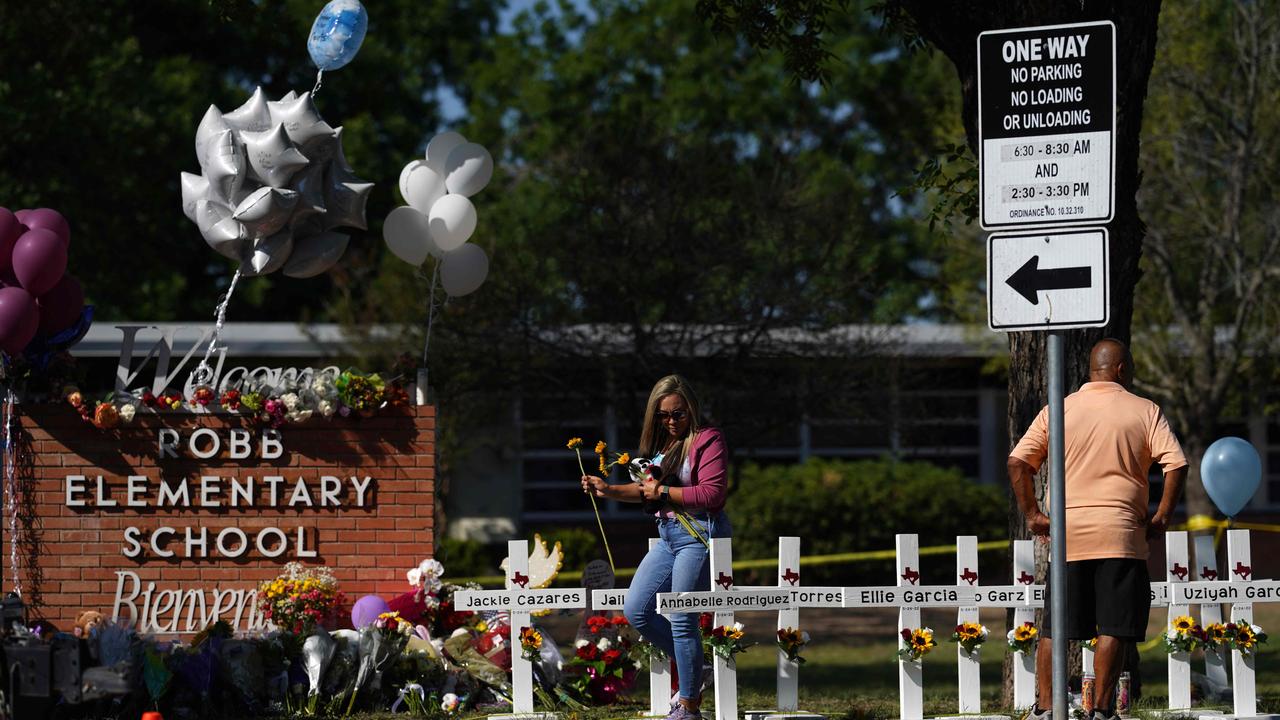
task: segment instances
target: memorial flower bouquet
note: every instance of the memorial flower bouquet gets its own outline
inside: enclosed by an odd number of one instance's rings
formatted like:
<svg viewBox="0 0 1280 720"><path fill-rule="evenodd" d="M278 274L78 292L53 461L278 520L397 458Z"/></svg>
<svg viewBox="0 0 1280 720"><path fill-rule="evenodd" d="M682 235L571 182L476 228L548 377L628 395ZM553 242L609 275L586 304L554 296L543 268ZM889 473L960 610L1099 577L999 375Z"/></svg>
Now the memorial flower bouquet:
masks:
<svg viewBox="0 0 1280 720"><path fill-rule="evenodd" d="M334 382L334 386L337 392L337 397L341 404L353 411L362 413L377 409L383 401L385 383L377 373L366 375L352 369L348 369L340 374Z"/></svg>
<svg viewBox="0 0 1280 720"><path fill-rule="evenodd" d="M904 661L918 662L938 645L933 630L927 627L919 628L904 628L899 632L902 639L898 653L899 657Z"/></svg>
<svg viewBox="0 0 1280 720"><path fill-rule="evenodd" d="M570 678L568 686L578 698L604 704L611 704L633 687L639 660L637 645L629 635L630 627L624 616L595 615L587 618L585 634L575 642L574 656L565 664Z"/></svg>
<svg viewBox="0 0 1280 720"><path fill-rule="evenodd" d="M789 661L798 665L805 664L805 659L799 654L809 642L810 638L809 634L797 628L788 627L777 631L777 639L776 643L779 648L786 656Z"/></svg>
<svg viewBox="0 0 1280 720"><path fill-rule="evenodd" d="M1257 650L1257 646L1267 641L1267 635L1260 626L1254 625L1247 619L1240 619L1226 625L1226 631L1227 645L1231 648L1240 652L1244 655L1251 655Z"/></svg>
<svg viewBox="0 0 1280 720"><path fill-rule="evenodd" d="M704 636L704 647L709 648L710 652L727 660L732 660L733 655L746 651L749 646L743 642L743 624L739 622L731 626L727 625L716 626L711 629L710 633Z"/></svg>
<svg viewBox="0 0 1280 720"><path fill-rule="evenodd" d="M336 608L343 602L344 596L337 588L337 581L328 567L307 568L297 561L285 564L282 574L273 580L264 582L258 588L258 600L264 617L285 631L301 635L309 632L316 626L332 616Z"/></svg>
<svg viewBox="0 0 1280 720"><path fill-rule="evenodd" d="M1204 644L1205 631L1189 616L1184 615L1173 618L1163 638L1163 644L1166 652L1170 654L1184 652L1189 653Z"/></svg>
<svg viewBox="0 0 1280 720"><path fill-rule="evenodd" d="M543 641L542 635L537 631L531 627L523 627L519 633L519 637L521 648L521 657L530 662L534 663L539 662Z"/></svg>
<svg viewBox="0 0 1280 720"><path fill-rule="evenodd" d="M1228 634L1227 625L1220 622L1208 624L1202 628L1203 635L1202 643L1205 648L1216 650L1227 645Z"/></svg>
<svg viewBox="0 0 1280 720"><path fill-rule="evenodd" d="M1007 635L1007 641L1009 649L1015 652L1030 653L1035 647L1038 640L1038 630L1033 622L1027 622L1010 630Z"/></svg>
<svg viewBox="0 0 1280 720"><path fill-rule="evenodd" d="M971 622L965 622L957 625L951 637L951 641L959 644L967 655L974 655L989 636L989 631L983 624Z"/></svg>

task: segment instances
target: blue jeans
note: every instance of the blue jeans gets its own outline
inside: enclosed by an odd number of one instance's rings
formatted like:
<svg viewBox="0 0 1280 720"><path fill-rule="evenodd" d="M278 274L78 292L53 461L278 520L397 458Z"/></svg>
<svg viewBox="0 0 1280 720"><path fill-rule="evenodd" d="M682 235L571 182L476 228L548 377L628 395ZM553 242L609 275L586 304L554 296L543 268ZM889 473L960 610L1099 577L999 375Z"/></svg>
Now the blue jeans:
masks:
<svg viewBox="0 0 1280 720"><path fill-rule="evenodd" d="M702 591L711 590L708 548L673 518L658 518L659 541L648 553L637 568L626 597L624 613L629 622L642 636L676 661L680 697L689 700L698 699L701 693L703 653L697 613L684 613L664 616L656 612L657 593ZM727 515L722 512L709 518L706 514L693 514L694 523L706 537L730 537L732 531Z"/></svg>

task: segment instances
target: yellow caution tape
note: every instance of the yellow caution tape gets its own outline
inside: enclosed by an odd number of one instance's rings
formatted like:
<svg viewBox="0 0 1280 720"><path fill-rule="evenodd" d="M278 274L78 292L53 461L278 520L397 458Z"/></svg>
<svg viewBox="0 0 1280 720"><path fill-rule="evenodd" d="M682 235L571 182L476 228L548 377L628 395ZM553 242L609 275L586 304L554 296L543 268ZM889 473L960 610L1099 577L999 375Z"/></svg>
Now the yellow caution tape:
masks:
<svg viewBox="0 0 1280 720"><path fill-rule="evenodd" d="M822 555L802 556L802 566L809 567L817 565L837 564L876 560L893 560L896 556L896 550L876 550ZM777 567L777 558L735 561L731 566L735 570L760 569ZM462 584L472 582L482 585L501 585L505 583L504 576L494 575L449 579L451 583ZM920 556L942 555L956 552L956 544L919 548L918 552ZM1010 544L1006 539L977 543L977 551L987 551L1007 548ZM583 575L582 571L560 572L556 579L560 581L580 581ZM616 570L615 577L621 578L634 576L636 568L621 568Z"/></svg>

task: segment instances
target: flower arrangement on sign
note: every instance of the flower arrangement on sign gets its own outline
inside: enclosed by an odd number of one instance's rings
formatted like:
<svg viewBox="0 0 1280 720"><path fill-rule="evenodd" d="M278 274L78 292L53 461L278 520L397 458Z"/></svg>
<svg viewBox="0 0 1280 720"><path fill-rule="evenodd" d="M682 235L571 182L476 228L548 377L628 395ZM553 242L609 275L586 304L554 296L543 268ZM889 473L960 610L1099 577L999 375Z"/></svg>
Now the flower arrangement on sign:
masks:
<svg viewBox="0 0 1280 720"><path fill-rule="evenodd" d="M904 661L917 662L932 651L937 645L933 630L927 627L919 628L904 628L899 632L902 639L898 653L899 658Z"/></svg>
<svg viewBox="0 0 1280 720"><path fill-rule="evenodd" d="M787 660L798 665L805 664L805 659L799 654L809 642L810 638L809 634L797 628L788 627L777 631L777 639L776 644L785 655Z"/></svg>
<svg viewBox="0 0 1280 720"><path fill-rule="evenodd" d="M1223 647L1227 647L1228 643L1228 634L1227 625L1220 622L1208 624L1202 628L1202 643L1205 648L1216 650Z"/></svg>
<svg viewBox="0 0 1280 720"><path fill-rule="evenodd" d="M394 598L388 604L389 608L400 613L402 618L413 624L423 626L423 633L435 638L449 638L458 628L476 629L481 618L472 611L454 611L453 594L459 589L481 589L480 585L473 583L461 585L444 582L445 567L434 558L426 558L405 573L410 590Z"/></svg>
<svg viewBox="0 0 1280 720"><path fill-rule="evenodd" d="M524 627L520 630L519 637L521 648L521 657L530 662L536 662L539 660L543 642L543 638L541 634L531 627Z"/></svg>
<svg viewBox="0 0 1280 720"><path fill-rule="evenodd" d="M576 641L574 655L566 664L568 686L578 699L610 705L633 688L642 653L649 652L647 648L637 649L638 645L628 634L630 627L625 617L619 616L611 618L604 615L587 617L585 634Z"/></svg>
<svg viewBox="0 0 1280 720"><path fill-rule="evenodd" d="M1240 619L1226 625L1226 631L1227 645L1231 648L1238 651L1247 656L1255 653L1259 644L1265 643L1268 637L1261 627L1253 624L1248 619Z"/></svg>
<svg viewBox="0 0 1280 720"><path fill-rule="evenodd" d="M344 595L337 588L337 581L328 567L307 568L297 561L285 564L282 573L273 580L264 582L259 586L258 597L263 616L286 632L303 635L333 616L334 612L344 601Z"/></svg>
<svg viewBox="0 0 1280 720"><path fill-rule="evenodd" d="M731 626L727 625L714 626L704 638L704 646L712 654L731 661L734 655L746 651L750 645L743 642L744 632L743 623L737 622Z"/></svg>
<svg viewBox="0 0 1280 720"><path fill-rule="evenodd" d="M1189 616L1184 615L1173 618L1163 638L1163 644L1166 652L1170 654L1179 653L1188 653L1203 645L1205 637L1204 629Z"/></svg>
<svg viewBox="0 0 1280 720"><path fill-rule="evenodd" d="M243 416L257 426L275 428L306 421L314 417L328 418L371 415L382 409L407 406L410 402L408 392L398 378L385 382L379 374L365 374L349 368L336 376L322 372L303 385L287 384L276 387L264 385L226 389L219 395L209 386L196 386L188 398L178 391L167 391L158 395L148 390L137 390L127 393L114 393L98 401L88 401L77 387L67 385L61 395L87 421L104 430L131 424L140 411L167 412L185 410L216 411Z"/></svg>
<svg viewBox="0 0 1280 720"><path fill-rule="evenodd" d="M966 622L957 625L951 637L951 641L959 644L966 654L972 656L978 651L989 635L988 629L980 623Z"/></svg>
<svg viewBox="0 0 1280 720"><path fill-rule="evenodd" d="M1011 651L1027 654L1034 650L1039 637L1038 630L1033 622L1027 622L1010 630L1007 635L1007 644Z"/></svg>

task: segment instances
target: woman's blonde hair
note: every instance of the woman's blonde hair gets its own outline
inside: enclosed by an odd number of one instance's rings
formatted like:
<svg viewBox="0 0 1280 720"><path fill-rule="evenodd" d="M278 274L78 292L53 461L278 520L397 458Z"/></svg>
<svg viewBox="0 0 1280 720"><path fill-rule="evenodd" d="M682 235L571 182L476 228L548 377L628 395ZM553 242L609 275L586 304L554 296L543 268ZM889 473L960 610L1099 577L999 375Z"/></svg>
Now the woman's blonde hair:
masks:
<svg viewBox="0 0 1280 720"><path fill-rule="evenodd" d="M662 450L659 439L666 435L656 415L662 399L671 395L677 395L682 398L686 406L690 422L687 434L678 447L678 451L664 456L662 463L664 474L678 473L683 466L684 461L690 455L695 436L702 425L702 417L697 397L689 383L681 376L673 374L662 378L657 382L650 393L645 412L639 446L639 453L645 457L652 457Z"/></svg>

